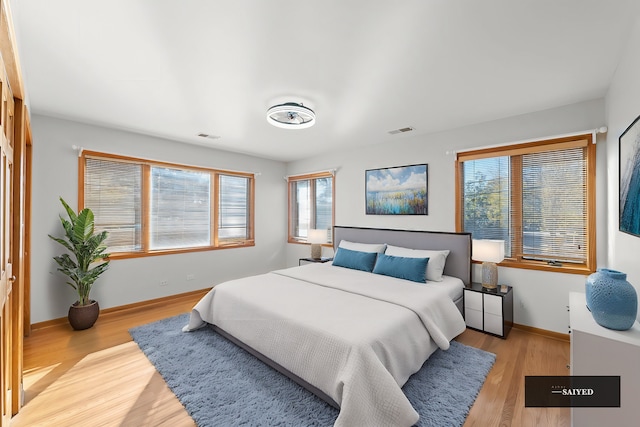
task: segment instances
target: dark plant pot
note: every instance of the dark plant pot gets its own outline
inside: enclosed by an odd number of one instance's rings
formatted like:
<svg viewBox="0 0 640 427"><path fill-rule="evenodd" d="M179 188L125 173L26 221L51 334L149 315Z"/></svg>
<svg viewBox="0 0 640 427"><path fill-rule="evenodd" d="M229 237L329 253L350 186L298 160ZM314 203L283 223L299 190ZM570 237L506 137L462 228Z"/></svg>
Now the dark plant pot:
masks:
<svg viewBox="0 0 640 427"><path fill-rule="evenodd" d="M80 302L76 302L69 308L68 317L68 321L74 330L83 330L91 328L98 318L100 310L97 301L92 300L89 305L82 306L78 305Z"/></svg>

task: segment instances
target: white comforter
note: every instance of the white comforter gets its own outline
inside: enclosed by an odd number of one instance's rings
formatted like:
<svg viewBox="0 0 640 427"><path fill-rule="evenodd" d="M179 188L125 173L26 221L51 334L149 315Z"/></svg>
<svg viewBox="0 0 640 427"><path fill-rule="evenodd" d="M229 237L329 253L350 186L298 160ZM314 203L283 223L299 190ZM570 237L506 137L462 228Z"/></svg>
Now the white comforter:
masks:
<svg viewBox="0 0 640 427"><path fill-rule="evenodd" d="M321 264L307 265L226 282L216 286L193 308L187 330L197 329L208 323L216 325L321 390L335 400L342 407L334 426L412 426L420 418L400 389L411 375L418 371L434 349L431 339L442 349L448 349L450 340L465 330L465 323L459 311L444 290L403 280Z"/></svg>

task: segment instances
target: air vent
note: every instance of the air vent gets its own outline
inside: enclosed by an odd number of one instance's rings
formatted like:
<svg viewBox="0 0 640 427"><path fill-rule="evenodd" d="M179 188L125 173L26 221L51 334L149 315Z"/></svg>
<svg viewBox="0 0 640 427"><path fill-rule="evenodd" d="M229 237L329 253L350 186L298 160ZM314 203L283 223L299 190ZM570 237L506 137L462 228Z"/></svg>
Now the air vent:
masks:
<svg viewBox="0 0 640 427"><path fill-rule="evenodd" d="M217 139L221 138L220 136L207 134L205 133L199 133L197 136L204 138L213 139Z"/></svg>
<svg viewBox="0 0 640 427"><path fill-rule="evenodd" d="M388 133L392 135L413 131L415 129L412 127L406 127L402 128L390 131Z"/></svg>

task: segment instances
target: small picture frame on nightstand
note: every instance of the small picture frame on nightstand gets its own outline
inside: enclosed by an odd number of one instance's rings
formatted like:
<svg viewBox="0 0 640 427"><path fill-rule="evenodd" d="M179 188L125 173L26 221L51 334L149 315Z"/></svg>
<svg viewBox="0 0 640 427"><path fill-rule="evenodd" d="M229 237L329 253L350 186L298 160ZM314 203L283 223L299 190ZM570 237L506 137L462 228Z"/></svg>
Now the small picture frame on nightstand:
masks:
<svg viewBox="0 0 640 427"><path fill-rule="evenodd" d="M500 292L503 293L507 293L508 291L508 286L506 285L500 285Z"/></svg>

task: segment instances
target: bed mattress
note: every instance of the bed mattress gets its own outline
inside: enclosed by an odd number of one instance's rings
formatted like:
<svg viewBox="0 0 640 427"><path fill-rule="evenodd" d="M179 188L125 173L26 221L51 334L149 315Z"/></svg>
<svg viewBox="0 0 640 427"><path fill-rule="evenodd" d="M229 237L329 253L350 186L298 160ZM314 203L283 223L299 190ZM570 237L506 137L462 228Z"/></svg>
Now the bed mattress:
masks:
<svg viewBox="0 0 640 427"><path fill-rule="evenodd" d="M215 325L324 392L341 406L335 426L365 425L370 426L410 426L418 422L418 416L400 388L437 348L447 349L451 340L465 329L464 320L452 300L450 285L430 286L364 272L319 264L311 264L231 281L215 286L194 308L185 331L211 324Z"/></svg>

